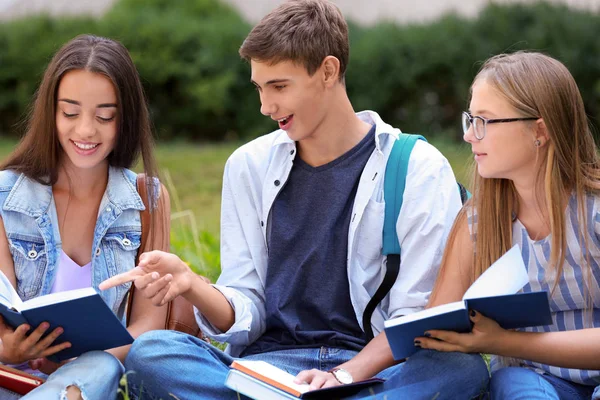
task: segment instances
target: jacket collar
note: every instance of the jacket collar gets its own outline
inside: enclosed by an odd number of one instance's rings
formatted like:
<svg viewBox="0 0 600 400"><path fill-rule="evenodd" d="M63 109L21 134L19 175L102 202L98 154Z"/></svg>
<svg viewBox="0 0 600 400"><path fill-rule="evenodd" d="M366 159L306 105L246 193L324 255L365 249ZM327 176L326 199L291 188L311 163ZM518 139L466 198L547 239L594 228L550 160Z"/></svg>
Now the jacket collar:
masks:
<svg viewBox="0 0 600 400"><path fill-rule="evenodd" d="M53 195L51 186L42 184L21 174L8 195L3 207L4 210L18 212L36 218L46 213L51 203ZM123 168L109 167L109 173L107 187L104 195L110 203L121 209L129 209L144 210L144 205L137 191L134 177L133 181L126 176L127 171Z"/></svg>

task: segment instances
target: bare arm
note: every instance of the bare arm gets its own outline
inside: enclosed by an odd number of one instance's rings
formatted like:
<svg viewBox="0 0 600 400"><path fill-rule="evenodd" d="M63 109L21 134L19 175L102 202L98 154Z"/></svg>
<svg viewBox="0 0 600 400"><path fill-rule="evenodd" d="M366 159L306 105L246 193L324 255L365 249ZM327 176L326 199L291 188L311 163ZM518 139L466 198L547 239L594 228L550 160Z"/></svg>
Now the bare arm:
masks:
<svg viewBox="0 0 600 400"><path fill-rule="evenodd" d="M466 210L464 208L458 215L449 238L439 273L430 298L427 307L431 307L461 300L464 294L471 284L473 272L473 257L474 245L469 232Z"/></svg>

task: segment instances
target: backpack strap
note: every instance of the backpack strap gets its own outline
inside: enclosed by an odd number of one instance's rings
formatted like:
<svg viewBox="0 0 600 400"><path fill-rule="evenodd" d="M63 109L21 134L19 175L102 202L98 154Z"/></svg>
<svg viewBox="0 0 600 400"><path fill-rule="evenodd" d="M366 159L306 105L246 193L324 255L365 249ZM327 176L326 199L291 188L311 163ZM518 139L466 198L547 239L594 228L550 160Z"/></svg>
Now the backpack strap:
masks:
<svg viewBox="0 0 600 400"><path fill-rule="evenodd" d="M371 323L372 315L377 306L389 292L394 284L399 273L401 254L400 243L397 235L396 226L403 200L409 161L412 150L418 140L426 140L423 136L401 133L394 145L387 162L384 178L384 191L385 211L383 233L383 245L382 254L387 255L386 271L383 281L367 305L363 314L363 329L365 333L367 342L374 338Z"/></svg>

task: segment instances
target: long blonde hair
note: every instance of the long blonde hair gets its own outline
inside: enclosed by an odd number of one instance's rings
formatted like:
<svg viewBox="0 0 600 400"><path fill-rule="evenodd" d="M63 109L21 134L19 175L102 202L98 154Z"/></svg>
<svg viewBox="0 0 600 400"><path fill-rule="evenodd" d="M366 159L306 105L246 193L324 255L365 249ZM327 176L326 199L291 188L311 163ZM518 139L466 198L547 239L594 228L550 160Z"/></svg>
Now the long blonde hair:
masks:
<svg viewBox="0 0 600 400"><path fill-rule="evenodd" d="M586 231L586 194L600 190L600 163L579 90L571 74L562 63L546 55L530 52L497 55L485 61L473 83L484 80L502 96L524 117L543 118L549 137L546 152L540 152L545 159L536 179L535 188L543 183L545 199L538 204L546 204L551 236L550 268L555 272L554 290L562 273L566 250L565 194L575 193L578 206L579 234L584 240L582 254L586 256L589 267L589 249ZM512 247L512 224L518 208L518 196L513 182L507 179L483 178L475 170L473 176L473 196L468 207L462 209L450 235L448 247L456 240L457 228L473 209L477 214L477 228L471 280L475 279L497 259ZM592 268L587 268L588 277Z"/></svg>

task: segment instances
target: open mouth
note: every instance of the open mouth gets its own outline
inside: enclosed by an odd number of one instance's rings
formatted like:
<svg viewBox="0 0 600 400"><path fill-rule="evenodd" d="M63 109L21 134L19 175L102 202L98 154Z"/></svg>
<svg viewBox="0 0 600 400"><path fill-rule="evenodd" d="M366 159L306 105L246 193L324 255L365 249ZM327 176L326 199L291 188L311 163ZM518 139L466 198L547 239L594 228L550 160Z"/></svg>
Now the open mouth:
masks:
<svg viewBox="0 0 600 400"><path fill-rule="evenodd" d="M84 143L72 141L75 146L80 149L85 151L94 149L100 145L99 143Z"/></svg>
<svg viewBox="0 0 600 400"><path fill-rule="evenodd" d="M293 115L289 115L283 118L277 119L280 129L286 130L285 129L289 128L290 125L293 118Z"/></svg>

